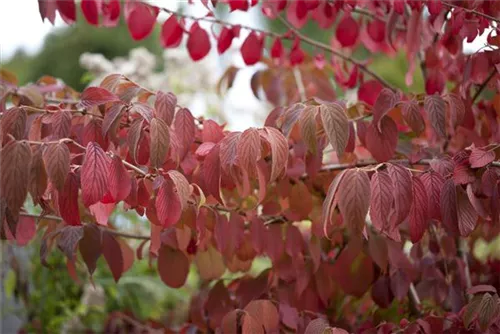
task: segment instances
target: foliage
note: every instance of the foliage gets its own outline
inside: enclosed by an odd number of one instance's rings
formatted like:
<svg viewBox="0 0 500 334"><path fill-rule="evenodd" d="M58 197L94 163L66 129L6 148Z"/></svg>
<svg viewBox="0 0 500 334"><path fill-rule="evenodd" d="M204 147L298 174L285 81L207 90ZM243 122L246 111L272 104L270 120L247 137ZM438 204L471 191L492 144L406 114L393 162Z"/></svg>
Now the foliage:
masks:
<svg viewBox="0 0 500 334"><path fill-rule="evenodd" d="M473 55L464 55L461 48L462 39L473 40L499 17L500 9L493 1L451 3L439 1L348 1L263 1L262 14L282 22L287 30L284 34L270 33L220 21L212 15L197 18L174 12L162 26L161 42L164 47L176 47L187 37L187 52L194 61L203 59L213 47L209 32L201 23L207 20L220 29L216 45L220 54L244 31L248 32L239 50L247 66L262 62L268 66L251 79L252 90L275 105L263 127L234 132L211 120L193 116L172 93L153 92L116 73L80 94L51 77L43 77L35 85L19 86L13 74L2 71L1 237L26 245L37 229L45 231L39 254L44 265L55 247L65 255L68 273L76 280L84 276L77 271L84 267L91 278L96 275L97 260L106 261L114 281L123 281L134 262L143 260L146 251L162 282L175 290L185 285L191 268L196 268L202 283L190 301L184 324L179 327L162 318L141 322L125 312L113 312L105 322L104 331L156 330L189 332L258 333L294 332L305 333L458 333L496 333L500 332L499 262L475 258L469 250L477 240L490 242L499 235L498 115L500 111L498 34L491 32L488 41L493 46ZM393 56L397 47L404 49L409 66L405 79L407 90L399 91L352 53L361 42L369 51ZM142 40L153 30L161 8L138 2L126 2L123 11L132 38ZM118 202L148 219L150 235L138 235L120 231L108 221ZM122 11L118 1L101 2L85 0L80 3L86 20L93 25L113 25ZM39 2L42 16L52 21L57 10L69 24L75 21L74 8L66 2ZM329 46L297 30L309 19L325 29L336 26ZM36 220L22 208L28 192L43 212ZM248 274L254 260L262 256L270 258L272 266L256 275ZM246 11L258 2L227 0L230 9ZM412 85L417 62L422 73L425 92ZM310 57L303 52L302 43L314 46L318 51ZM208 10L226 4L202 1ZM224 280L225 272L246 274ZM264 40L273 40L271 48L264 53ZM231 83L237 70L223 78ZM127 240L140 240L135 248ZM491 90L489 99L481 92ZM292 45L281 45L286 38Z"/></svg>

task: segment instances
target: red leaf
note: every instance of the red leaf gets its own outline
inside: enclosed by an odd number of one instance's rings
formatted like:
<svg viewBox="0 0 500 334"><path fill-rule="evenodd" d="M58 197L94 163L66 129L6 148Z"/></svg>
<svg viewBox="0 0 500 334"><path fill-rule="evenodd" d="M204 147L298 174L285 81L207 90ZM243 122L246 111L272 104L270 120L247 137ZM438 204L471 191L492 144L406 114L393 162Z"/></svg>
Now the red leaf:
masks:
<svg viewBox="0 0 500 334"><path fill-rule="evenodd" d="M495 160L495 152L491 150L486 150L488 151L478 148L473 148L469 157L470 164L472 168L479 168L483 167L487 165Z"/></svg>
<svg viewBox="0 0 500 334"><path fill-rule="evenodd" d="M54 24L56 15L56 5L57 5L55 1L38 0L39 10L42 20L42 22L44 22L46 17L52 24Z"/></svg>
<svg viewBox="0 0 500 334"><path fill-rule="evenodd" d="M133 113L137 113L141 115L143 119L150 123L153 117L153 109L148 105L144 103L138 102L134 102L130 108L130 112Z"/></svg>
<svg viewBox="0 0 500 334"><path fill-rule="evenodd" d="M155 168L159 168L165 163L170 144L170 133L169 128L166 122L161 119L157 118L153 118L150 125L150 162L151 166Z"/></svg>
<svg viewBox="0 0 500 334"><path fill-rule="evenodd" d="M457 194L456 187L452 179L448 179L443 185L441 193L440 201L441 209L442 221L446 228L452 233L457 233L458 231L457 220L458 222L457 205Z"/></svg>
<svg viewBox="0 0 500 334"><path fill-rule="evenodd" d="M24 246L28 244L32 240L36 234L37 229L34 217L20 216L16 228L16 241L18 246Z"/></svg>
<svg viewBox="0 0 500 334"><path fill-rule="evenodd" d="M391 90L385 87L380 93L377 98L374 105L372 110L373 118L373 123L378 125L384 116L395 106L398 101L398 95Z"/></svg>
<svg viewBox="0 0 500 334"><path fill-rule="evenodd" d="M339 23L336 29L336 38L340 43L344 47L350 47L356 44L359 34L359 28L358 23L354 20L350 14L345 13L343 18Z"/></svg>
<svg viewBox="0 0 500 334"><path fill-rule="evenodd" d="M105 137L111 129L116 129L117 124L118 124L122 114L122 112L125 106L124 105L120 103L115 103L117 104L114 104L107 110L102 123L102 133Z"/></svg>
<svg viewBox="0 0 500 334"><path fill-rule="evenodd" d="M107 263L112 273L115 282L118 282L123 273L125 272L132 266L135 254L133 250L124 242L115 238L110 232L104 231L102 233L102 252Z"/></svg>
<svg viewBox="0 0 500 334"><path fill-rule="evenodd" d="M82 94L80 103L81 107L86 108L111 102L119 101L119 97L114 94L103 88L97 87L89 87L84 90Z"/></svg>
<svg viewBox="0 0 500 334"><path fill-rule="evenodd" d="M160 187L157 195L155 204L158 218L163 227L168 227L173 225L177 223L181 217L182 209L182 205L179 196L176 192L174 188L174 183L169 178L164 180Z"/></svg>
<svg viewBox="0 0 500 334"><path fill-rule="evenodd" d="M222 29L220 34L218 38L217 49L219 54L223 53L230 47L234 37L234 33L232 28L229 28L225 26Z"/></svg>
<svg viewBox="0 0 500 334"><path fill-rule="evenodd" d="M261 141L260 136L258 132L255 128L249 128L242 133L240 139L237 144L237 154L239 166L243 169L250 175L254 175L257 164L261 157Z"/></svg>
<svg viewBox="0 0 500 334"><path fill-rule="evenodd" d="M105 151L109 144L108 138L103 136L102 123L101 119L93 118L87 124L83 129L83 133L82 144L86 146L90 142L97 142Z"/></svg>
<svg viewBox="0 0 500 334"><path fill-rule="evenodd" d="M66 226L59 231L59 236L57 244L58 248L66 255L69 260L73 262L75 257L76 248L80 240L83 236L83 226Z"/></svg>
<svg viewBox="0 0 500 334"><path fill-rule="evenodd" d="M81 225L80 214L79 212L78 199L79 181L77 175L72 172L68 174L64 187L60 193L58 193L58 201L59 213L65 222L70 225Z"/></svg>
<svg viewBox="0 0 500 334"><path fill-rule="evenodd" d="M71 24L75 22L76 20L76 8L75 1L73 0L58 0L56 1L57 5L57 8L62 18L67 24Z"/></svg>
<svg viewBox="0 0 500 334"><path fill-rule="evenodd" d="M409 224L411 241L414 243L418 242L424 234L428 226L428 199L425 187L422 181L417 177L412 177L413 183L413 194L412 205L410 210L409 219Z"/></svg>
<svg viewBox="0 0 500 334"><path fill-rule="evenodd" d="M101 9L103 17L103 20L102 25L106 27L114 27L118 24L120 17L120 1L118 0L109 0L109 1L105 3L101 3Z"/></svg>
<svg viewBox="0 0 500 334"><path fill-rule="evenodd" d="M442 138L446 138L445 108L445 103L441 96L437 95L431 95L425 97L424 104L424 108L427 112L429 116L429 120L436 134L437 135Z"/></svg>
<svg viewBox="0 0 500 334"><path fill-rule="evenodd" d="M465 117L466 109L465 111L465 106L463 101L458 95L452 94L448 94L445 98L445 99L448 103L450 114L450 119L451 125L454 129L455 128L463 123Z"/></svg>
<svg viewBox="0 0 500 334"><path fill-rule="evenodd" d="M299 315L297 309L291 307L287 304L281 303L279 305L279 312L281 317L281 321L282 321L284 325L293 330L297 330L297 327L299 319Z"/></svg>
<svg viewBox="0 0 500 334"><path fill-rule="evenodd" d="M307 187L304 183L299 181L292 186L291 191L289 197L290 208L291 212L297 215L297 220L307 219L310 213L313 209L313 204L312 197Z"/></svg>
<svg viewBox="0 0 500 334"><path fill-rule="evenodd" d="M179 23L175 15L172 15L163 23L161 33L161 43L164 48L174 48L180 45L183 35L183 31L182 27Z"/></svg>
<svg viewBox="0 0 500 334"><path fill-rule="evenodd" d="M278 312L276 308L272 302L268 300L253 300L246 306L244 310L254 317L256 321L260 323L260 325L264 327L266 333L274 333L279 331L279 316Z"/></svg>
<svg viewBox="0 0 500 334"><path fill-rule="evenodd" d="M221 203L223 203L220 193L221 171L219 152L220 152L219 145L215 145L206 157L203 163L203 174L205 183L207 187L208 192L216 199Z"/></svg>
<svg viewBox="0 0 500 334"><path fill-rule="evenodd" d="M277 37L274 41L270 51L271 53L271 57L274 59L281 59L284 55L284 50L281 39Z"/></svg>
<svg viewBox="0 0 500 334"><path fill-rule="evenodd" d="M42 155L42 146L37 146L32 154L32 158L29 176L29 183L28 189L31 196L35 204L39 204L41 199L44 194L47 187L47 175Z"/></svg>
<svg viewBox="0 0 500 334"><path fill-rule="evenodd" d="M100 146L96 142L91 142L87 145L85 157L81 169L81 182L83 203L87 207L101 200L107 191L108 165L109 163L108 158Z"/></svg>
<svg viewBox="0 0 500 334"><path fill-rule="evenodd" d="M289 151L287 139L283 135L283 134L276 129L271 127L265 127L263 132L261 134L268 142L270 146L271 150L272 166L270 178L270 182L274 181L282 175L286 173L286 169L288 160L288 153Z"/></svg>
<svg viewBox="0 0 500 334"><path fill-rule="evenodd" d="M195 138L195 127L194 118L190 111L185 108L181 108L176 114L174 120L174 130L179 140L179 159L183 160Z"/></svg>
<svg viewBox="0 0 500 334"><path fill-rule="evenodd" d="M241 54L246 65L253 65L257 63L261 59L262 55L263 47L263 39L258 36L256 32L252 31L247 37L241 47Z"/></svg>
<svg viewBox="0 0 500 334"><path fill-rule="evenodd" d="M402 107L402 112L403 118L408 126L419 136L425 129L425 122L422 115L421 116L420 108L417 101L412 100L404 103Z"/></svg>
<svg viewBox="0 0 500 334"><path fill-rule="evenodd" d="M349 123L343 106L338 103L332 103L330 104L324 104L320 106L320 112L322 123L328 138L333 148L339 157L344 153L349 137Z"/></svg>
<svg viewBox="0 0 500 334"><path fill-rule="evenodd" d="M52 139L58 139L65 138L69 137L71 130L71 120L72 116L70 111L66 110L67 111L59 111L52 115L51 119L52 131Z"/></svg>
<svg viewBox="0 0 500 334"><path fill-rule="evenodd" d="M1 130L4 138L6 138L7 134L11 134L16 140L20 140L24 138L26 127L27 115L26 110L21 108L13 107L2 113L2 117Z"/></svg>
<svg viewBox="0 0 500 334"><path fill-rule="evenodd" d="M409 214L413 196L412 183L412 176L409 170L402 166L398 164L389 164L388 167L389 174L392 180L394 187L395 215L394 213L395 225L397 225L403 221Z"/></svg>
<svg viewBox="0 0 500 334"><path fill-rule="evenodd" d="M2 147L0 154L1 185L0 190L2 202L5 202L13 215L16 216L23 204L28 193L28 185L30 169L31 155L31 150L29 146L26 142L11 141ZM0 211L3 219L4 211L4 207Z"/></svg>
<svg viewBox="0 0 500 334"><path fill-rule="evenodd" d="M380 131L377 127L377 124L372 121L367 130L366 137L366 148L378 162L384 162L390 160L393 156L396 149L398 138L398 133L396 123L388 116L384 116L380 122Z"/></svg>
<svg viewBox="0 0 500 334"><path fill-rule="evenodd" d="M305 330L305 334L310 334L325 333L330 328L329 324L326 319L321 318L317 318L311 321L310 321L306 329Z"/></svg>
<svg viewBox="0 0 500 334"><path fill-rule="evenodd" d="M173 249L168 246L164 245L159 249L158 260L158 270L160 277L164 283L168 286L172 288L180 288L185 284L189 270L190 264L189 260L185 254L181 251L177 249Z"/></svg>
<svg viewBox="0 0 500 334"><path fill-rule="evenodd" d="M481 293L490 292L494 294L497 293L496 289L494 286L490 285L477 285L468 289L467 292L469 294L476 294Z"/></svg>
<svg viewBox="0 0 500 334"><path fill-rule="evenodd" d="M232 12L236 10L247 11L249 7L249 3L248 0L230 0L226 1L229 3L230 8L230 12Z"/></svg>
<svg viewBox="0 0 500 334"><path fill-rule="evenodd" d="M130 176L127 171L124 165L122 160L119 156L115 155L112 159L109 169L108 182L108 186L109 192L115 203L117 203L126 199L130 193L132 185Z"/></svg>
<svg viewBox="0 0 500 334"><path fill-rule="evenodd" d="M101 232L98 227L94 224L86 224L83 228L83 237L79 243L79 249L83 259L88 269L90 275L92 275L95 270L97 266L97 259L101 256L102 252L102 239Z"/></svg>
<svg viewBox="0 0 500 334"><path fill-rule="evenodd" d="M337 175L331 183L328 190L326 199L324 200L322 208L322 223L326 236L326 229L327 225L331 222L331 216L338 200L337 191L341 183L342 179L346 173L346 169L337 174Z"/></svg>
<svg viewBox="0 0 500 334"><path fill-rule="evenodd" d="M70 169L70 152L66 144L58 142L59 143L52 144L46 149L43 156L47 170L48 175L51 181L58 190L62 189L65 183L65 181Z"/></svg>
<svg viewBox="0 0 500 334"><path fill-rule="evenodd" d="M130 156L132 157L133 161L137 162L137 150L139 142L139 141L141 137L142 128L144 121L142 118L137 118L131 124L128 132L127 141Z"/></svg>
<svg viewBox="0 0 500 334"><path fill-rule="evenodd" d="M441 220L441 210L440 201L441 193L445 179L438 173L431 171L422 175L421 178L426 190L428 198L428 217L432 219Z"/></svg>
<svg viewBox="0 0 500 334"><path fill-rule="evenodd" d="M202 137L202 141L205 142L211 142L216 144L224 138L224 134L222 128L222 127L212 120L207 120L203 122Z"/></svg>
<svg viewBox="0 0 500 334"><path fill-rule="evenodd" d="M457 207L458 225L459 231L461 236L465 237L469 235L475 228L478 220L478 215L474 208L470 202L466 193L462 188L463 187L458 187L456 192L457 198Z"/></svg>
<svg viewBox="0 0 500 334"><path fill-rule="evenodd" d="M374 105L376 100L376 99L382 90L383 88L379 81L373 80L369 80L371 81L367 81L360 85L358 92L358 99L365 102L370 105Z"/></svg>
<svg viewBox="0 0 500 334"><path fill-rule="evenodd" d="M358 169L350 169L345 174L340 184L338 193L339 199L339 208L344 220L349 228L354 232L360 235L365 225L366 216L369 208L371 191L370 188L370 180L366 172Z"/></svg>
<svg viewBox="0 0 500 334"><path fill-rule="evenodd" d="M389 226L389 221L393 200L393 186L391 178L386 170L381 172L376 172L372 177L370 185L371 192L370 207L370 217L374 226L380 231L387 229Z"/></svg>
<svg viewBox="0 0 500 334"><path fill-rule="evenodd" d="M147 37L152 31L156 22L156 18L158 14L158 10L154 9L150 6L140 2L135 3L133 8L128 14L126 18L127 25L131 35L134 40L141 40Z"/></svg>
<svg viewBox="0 0 500 334"><path fill-rule="evenodd" d="M194 22L190 29L189 36L187 42L187 46L188 52L192 60L197 61L202 59L209 53L211 46L209 36L207 32L202 28L201 28L197 22Z"/></svg>
<svg viewBox="0 0 500 334"><path fill-rule="evenodd" d="M171 125L174 119L175 109L177 102L177 98L172 92L164 93L159 90L156 94L155 106L154 113L155 117L162 119L169 126Z"/></svg>
<svg viewBox="0 0 500 334"><path fill-rule="evenodd" d="M314 106L309 106L304 109L299 118L299 123L301 136L307 147L311 153L316 154L317 152L317 148L318 142L317 144L316 125L316 116L318 111L318 107Z"/></svg>
<svg viewBox="0 0 500 334"><path fill-rule="evenodd" d="M99 24L99 12L97 0L82 0L81 3L81 9L84 16L88 23L89 23L96 26Z"/></svg>

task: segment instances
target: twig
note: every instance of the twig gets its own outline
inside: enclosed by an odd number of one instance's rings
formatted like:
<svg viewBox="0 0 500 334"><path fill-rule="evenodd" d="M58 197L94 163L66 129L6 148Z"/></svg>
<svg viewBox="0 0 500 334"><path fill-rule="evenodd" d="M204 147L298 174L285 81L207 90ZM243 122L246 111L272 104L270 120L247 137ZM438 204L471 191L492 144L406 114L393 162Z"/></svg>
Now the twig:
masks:
<svg viewBox="0 0 500 334"><path fill-rule="evenodd" d="M476 10L465 8L461 6L456 5L451 3L445 2L443 0L442 4L450 8L459 9L461 9L465 11L466 12L480 16L481 16L495 22L500 23L500 19L494 17L484 13L476 11Z"/></svg>
<svg viewBox="0 0 500 334"><path fill-rule="evenodd" d="M413 283L410 283L410 286L408 292L410 311L411 313L416 315L416 316L420 317L422 314L421 309L420 311L421 302L415 287Z"/></svg>
<svg viewBox="0 0 500 334"><path fill-rule="evenodd" d="M108 233L118 236L131 239L145 240L149 240L151 238L147 236L131 234L117 231L113 230L109 228L103 227L104 228L105 228ZM18 213L22 216L35 218L38 219L46 219L58 221L64 221L62 217L57 216L53 215L44 215L32 214L24 212L23 212ZM94 224L92 223L85 223L88 224Z"/></svg>
<svg viewBox="0 0 500 334"><path fill-rule="evenodd" d="M303 86L302 76L299 68L295 66L293 71L297 87L297 89L299 93L301 101L305 101L307 99L304 84Z"/></svg>
<svg viewBox="0 0 500 334"><path fill-rule="evenodd" d="M489 82L495 76L497 72L496 70L497 69L493 70L481 85L478 89L474 95L472 99L472 103L476 102L475 101L479 96L482 92L487 86Z"/></svg>
<svg viewBox="0 0 500 334"><path fill-rule="evenodd" d="M328 45L315 40L301 33L284 18L280 16L277 16L280 21L290 30L294 33L294 35L304 42L311 45L323 50L329 52L333 55L343 60L351 63L358 66L359 69L364 72L371 76L378 81L384 86L394 91L394 89L387 81L371 70L367 68L367 66L359 61L354 59L339 52L334 49Z"/></svg>
<svg viewBox="0 0 500 334"><path fill-rule="evenodd" d="M470 273L470 269L467 256L468 256L468 247L466 241L462 239L458 239L458 251L461 258L464 264L465 280L467 290L468 289L472 287L471 277ZM469 301L470 299L470 295L466 293L466 297Z"/></svg>

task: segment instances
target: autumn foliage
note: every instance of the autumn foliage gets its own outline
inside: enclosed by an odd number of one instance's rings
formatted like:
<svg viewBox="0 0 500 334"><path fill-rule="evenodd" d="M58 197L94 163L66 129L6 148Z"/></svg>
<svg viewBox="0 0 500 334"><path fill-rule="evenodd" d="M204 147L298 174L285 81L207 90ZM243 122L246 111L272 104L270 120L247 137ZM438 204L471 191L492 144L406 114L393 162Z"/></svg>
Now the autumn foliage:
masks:
<svg viewBox="0 0 500 334"><path fill-rule="evenodd" d="M162 24L160 44L167 49L185 45L193 62L205 58L212 48L222 55L238 37L242 39L240 53L247 66L262 62L268 66L256 72L249 84L256 95L275 105L263 126L236 133L209 119L195 118L171 93L150 91L119 74L108 75L98 87L89 87L79 94L52 77L44 77L34 84L19 87L13 74L1 72L1 236L24 246L39 230L44 234L39 256L45 264L52 251L61 251L67 256L68 272L74 277L76 266L86 266L90 278L101 255L117 282L136 261L149 261L165 284L175 289L184 286L191 266L195 267L203 283L193 298L181 329L153 321L146 325L166 332L275 333L500 333L500 261L480 261L470 252L476 239L492 240L500 233L500 130L500 60L498 24L500 1L393 1L319 0L298 1L201 0L208 13L205 17L194 17L137 1L39 1L41 17L52 22L58 12L67 24L75 23L77 5L88 23L104 27L114 26L123 15L133 38L139 41L150 34L161 11L171 14ZM409 88L417 70L423 74L426 91L399 90L370 68L370 60L358 60L353 50L361 48L390 57L404 50L409 65L405 80ZM262 17L281 22L285 30L282 34L224 22L215 17L214 8L247 11L259 6ZM118 206L124 210L134 210L150 222L150 235L131 235L117 230L107 219ZM232 280L221 280L225 272L248 272L255 258L264 256L271 259L273 266L255 277L243 274ZM324 44L300 31L309 20L332 35L330 44ZM462 40L473 41L487 30L489 46L472 55L462 52ZM28 195L43 213L37 218L22 207ZM230 67L221 80L229 89L239 69ZM111 314L105 328L127 332ZM344 92L355 90L355 98L346 99ZM315 47L312 55L303 50L305 45ZM133 250L130 239L142 241Z"/></svg>

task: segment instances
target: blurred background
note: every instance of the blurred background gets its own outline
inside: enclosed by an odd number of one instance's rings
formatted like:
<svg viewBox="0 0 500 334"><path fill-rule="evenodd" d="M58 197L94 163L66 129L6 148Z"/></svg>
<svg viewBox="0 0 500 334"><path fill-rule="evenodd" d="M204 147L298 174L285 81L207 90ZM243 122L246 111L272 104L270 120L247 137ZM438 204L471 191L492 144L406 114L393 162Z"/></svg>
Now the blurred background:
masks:
<svg viewBox="0 0 500 334"><path fill-rule="evenodd" d="M251 86L252 74L266 66L262 64L245 67L238 48L246 37L244 33L221 58L213 48L210 54L200 62L192 62L184 47L163 50L159 42L159 24L148 38L140 42L133 41L123 21L115 28L94 28L80 18L74 26L66 26L58 16L55 26L41 20L36 0L0 1L0 66L16 74L21 85L35 81L44 75L50 75L61 79L70 86L79 91L92 84L98 84L103 77L111 73L121 73L149 89L174 92L179 98L179 104L187 107L197 116L203 116L227 123L227 129L241 130L251 126L261 126L272 107L268 101L256 97ZM171 289L165 286L147 260L135 261L133 266L116 285L104 260L100 259L92 281L74 281L68 274L64 257L60 252L54 252L48 260L54 271L41 266L39 258L40 238L27 247L19 247L2 242L2 261L1 274L2 284L1 333L16 333L23 325L28 332L65 333L82 332L85 327L100 332L109 313L116 311L128 312L139 320L152 319L172 324L183 323L191 292L200 284L195 271L191 273L185 288ZM404 79L408 66L403 51L390 58L385 55L375 55L371 68L391 83L405 91L411 88L405 86ZM259 8L254 8L247 13L237 12L229 14L226 8L217 14L228 21L279 32L285 31L281 24L260 21ZM145 235L149 234L148 223L133 213L118 210L110 220L122 229ZM202 6L187 5L184 1L157 1L163 7L202 16L205 10ZM319 30L315 24L308 24L302 29L306 34L328 44L333 31ZM240 69L229 90L223 90L220 80L230 67ZM499 253L498 243L481 243L480 254ZM271 265L266 259L255 260L251 272L257 274ZM423 92L423 85L421 74L417 69L411 91ZM484 36L463 47L469 52L473 52L484 45ZM371 54L361 47L356 56L367 57ZM329 76L329 84L334 88L333 77ZM159 21L165 20L168 16L159 15ZM38 210L31 206L31 213ZM226 274L227 278L238 274ZM137 248L139 241L132 247Z"/></svg>

